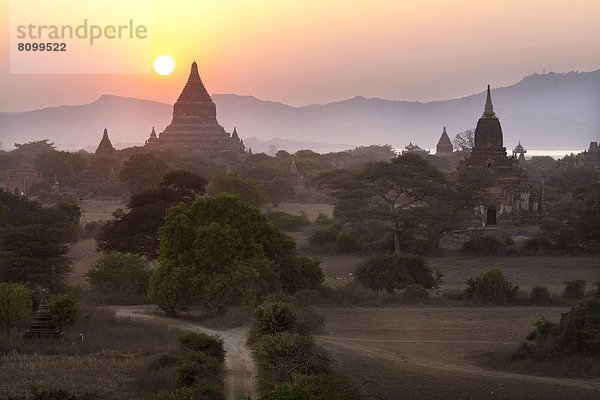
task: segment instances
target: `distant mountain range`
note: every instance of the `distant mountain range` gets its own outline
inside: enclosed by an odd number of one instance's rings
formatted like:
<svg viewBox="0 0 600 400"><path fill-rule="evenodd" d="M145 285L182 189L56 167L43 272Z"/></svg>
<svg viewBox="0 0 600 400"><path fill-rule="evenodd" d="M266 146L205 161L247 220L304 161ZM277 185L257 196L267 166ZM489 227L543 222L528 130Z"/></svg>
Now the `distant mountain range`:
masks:
<svg viewBox="0 0 600 400"><path fill-rule="evenodd" d="M445 125L451 138L458 132L474 127L483 110L486 95L483 91L477 94L458 99L423 103L359 97L327 104L293 107L252 97L229 94L216 94L212 96L217 106L218 121L230 132L235 125L241 138L256 151L266 151L269 147L294 151L301 148L310 148L317 151L335 151L359 145L378 144L389 144L398 149L412 141L425 148L434 148ZM591 140L600 140L600 70L590 72L534 74L511 86L492 90L494 108L503 126L505 146L511 149L520 140L525 147L540 149L566 149L587 148ZM5 149L11 148L13 144L48 138L60 148L93 150L101 138L103 128L108 128L111 139L118 148L141 143L147 139L153 125L160 133L171 120L172 105L140 99L104 95L92 103L73 106L62 106L18 113L0 113L0 141Z"/></svg>

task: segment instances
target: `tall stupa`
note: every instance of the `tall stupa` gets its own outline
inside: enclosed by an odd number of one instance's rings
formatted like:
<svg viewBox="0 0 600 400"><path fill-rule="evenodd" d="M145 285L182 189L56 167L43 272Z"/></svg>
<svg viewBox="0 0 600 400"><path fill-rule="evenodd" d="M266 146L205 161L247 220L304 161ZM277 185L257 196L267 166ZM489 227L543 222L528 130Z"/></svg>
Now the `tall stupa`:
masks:
<svg viewBox="0 0 600 400"><path fill-rule="evenodd" d="M232 136L218 123L216 116L216 106L207 91L199 75L197 63L194 61L191 66L190 74L186 84L173 108L173 120L158 137L153 129L150 137L147 141L145 147L149 149L168 150L175 150L183 155L193 153L201 153L222 151L245 152L243 141L239 139L236 131Z"/></svg>

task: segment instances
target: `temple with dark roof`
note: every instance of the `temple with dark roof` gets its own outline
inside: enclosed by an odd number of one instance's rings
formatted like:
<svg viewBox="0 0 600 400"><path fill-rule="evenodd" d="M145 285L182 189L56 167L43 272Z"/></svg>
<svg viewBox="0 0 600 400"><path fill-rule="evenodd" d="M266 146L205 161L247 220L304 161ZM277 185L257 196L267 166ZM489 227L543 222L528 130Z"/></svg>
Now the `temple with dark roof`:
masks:
<svg viewBox="0 0 600 400"><path fill-rule="evenodd" d="M436 147L436 155L442 155L451 154L453 151L453 146L451 141L446 131L446 127L444 125L442 134L440 138Z"/></svg>
<svg viewBox="0 0 600 400"><path fill-rule="evenodd" d="M216 116L216 106L206 89L199 75L197 63L193 61L187 82L173 108L173 118L170 124L157 136L153 129L150 138L146 141L145 148L152 150L175 150L183 155L191 153L201 153L222 151L245 152L245 147L234 128L233 136L226 132L224 128L218 123Z"/></svg>
<svg viewBox="0 0 600 400"><path fill-rule="evenodd" d="M493 175L495 179L494 185L487 189L488 195L487 203L479 206L474 210L473 221L478 224L497 225L517 224L538 219L542 209L542 199L540 193L534 192L529 184L527 171L517 157L516 153L509 157L503 143L503 134L501 124L494 111L491 96L491 91L488 84L486 101L483 115L478 121L475 132L474 146L470 156L459 164L459 168L482 169Z"/></svg>
<svg viewBox="0 0 600 400"><path fill-rule="evenodd" d="M99 189L112 188L118 186L118 175L117 173L120 168L121 161L116 150L110 140L107 129L105 128L101 139L97 148L92 156L88 166L81 174L78 184L78 188L88 188L95 187Z"/></svg>

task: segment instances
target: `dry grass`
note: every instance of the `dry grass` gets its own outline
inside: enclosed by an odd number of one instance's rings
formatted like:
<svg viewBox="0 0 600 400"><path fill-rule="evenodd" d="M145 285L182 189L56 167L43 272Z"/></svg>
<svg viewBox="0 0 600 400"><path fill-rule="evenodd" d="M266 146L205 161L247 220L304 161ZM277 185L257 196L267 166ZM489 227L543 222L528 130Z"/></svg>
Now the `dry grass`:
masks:
<svg viewBox="0 0 600 400"><path fill-rule="evenodd" d="M117 319L108 311L85 307L77 325L66 330L64 339L59 341L24 341L16 331L10 340L0 335L0 384L0 398L5 398L10 395L23 395L28 393L33 386L41 390L62 389L77 394L96 392L106 399L150 399L157 390L174 388L174 377L167 373L153 374L147 370L148 364L163 353L177 354L178 348L177 338L180 334L151 324L128 320ZM79 332L86 332L83 344L79 339ZM90 317L86 328L85 324L86 316Z"/></svg>

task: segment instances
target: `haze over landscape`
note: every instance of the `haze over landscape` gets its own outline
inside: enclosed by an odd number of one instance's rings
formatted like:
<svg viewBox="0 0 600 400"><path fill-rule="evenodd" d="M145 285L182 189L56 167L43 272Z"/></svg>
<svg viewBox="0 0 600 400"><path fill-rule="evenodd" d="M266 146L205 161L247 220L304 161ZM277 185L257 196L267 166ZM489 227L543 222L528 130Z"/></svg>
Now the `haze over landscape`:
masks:
<svg viewBox="0 0 600 400"><path fill-rule="evenodd" d="M533 400L600 400L600 45L599 0L293 0L7 0L0 4L0 100L0 399L19 400Z"/></svg>
<svg viewBox="0 0 600 400"><path fill-rule="evenodd" d="M411 142L426 148L434 148L444 125L451 136L472 127L480 114L479 109L485 95L481 93L458 99L425 103L358 97L328 104L293 107L284 104L260 100L255 97L229 94L214 94L218 120L229 132L235 127L248 145L258 151L266 151L269 145L292 151L305 148L326 152L345 149L359 145L388 144L399 149ZM493 89L496 108L501 117L507 147L514 146L520 141L528 148L543 149L583 149L599 136L600 115L600 74L600 70L592 72L551 73L531 75L508 87ZM91 103L77 106L62 106L21 113L0 113L0 138L5 148L10 148L12 144L49 137L58 148L94 150L103 129L107 127L114 143L119 147L144 144L153 126L160 133L172 119L171 105L139 99L106 95Z"/></svg>

